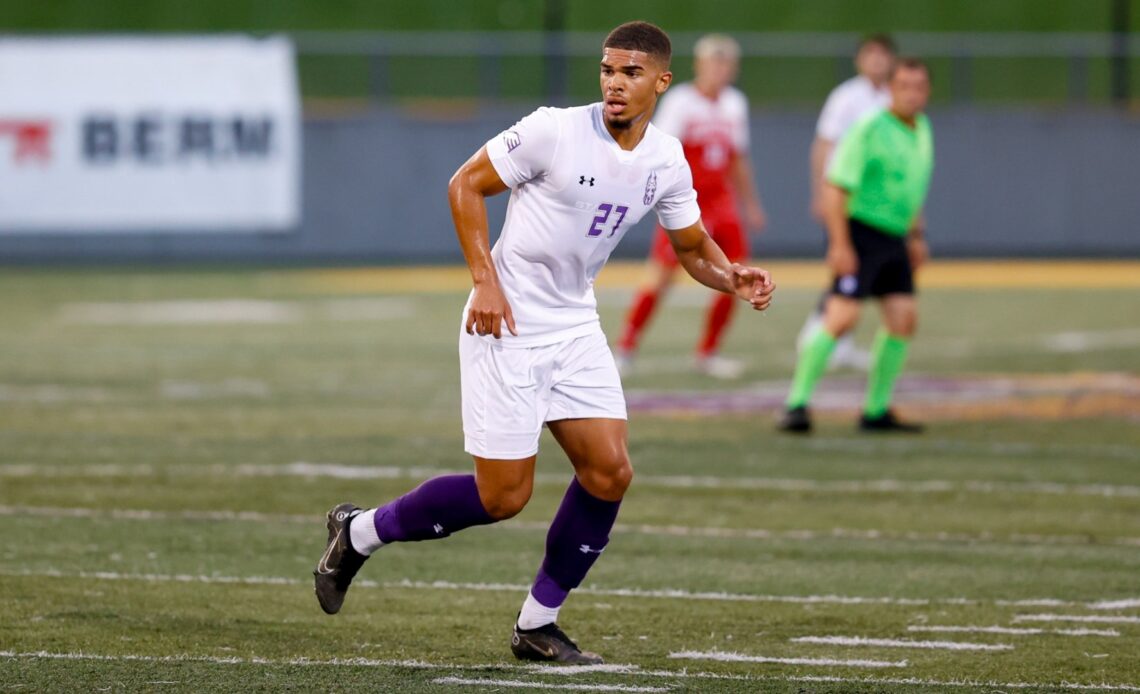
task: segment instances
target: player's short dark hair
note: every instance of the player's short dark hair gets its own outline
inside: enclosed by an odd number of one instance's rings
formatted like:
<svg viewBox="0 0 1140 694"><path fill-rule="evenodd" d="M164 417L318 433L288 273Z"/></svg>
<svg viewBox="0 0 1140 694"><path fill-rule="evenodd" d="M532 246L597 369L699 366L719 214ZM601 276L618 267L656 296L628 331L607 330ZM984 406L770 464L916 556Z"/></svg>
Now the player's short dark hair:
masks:
<svg viewBox="0 0 1140 694"><path fill-rule="evenodd" d="M603 44L603 48L615 48L643 52L651 57L661 61L663 65L668 66L671 59L671 42L668 36L662 29L651 23L643 21L632 21L620 25L612 30L606 38Z"/></svg>
<svg viewBox="0 0 1140 694"><path fill-rule="evenodd" d="M925 72L929 80L931 76L929 67L925 61L920 58L912 56L906 56L895 59L892 64L889 75L892 79L898 70L903 69L921 70Z"/></svg>
<svg viewBox="0 0 1140 694"><path fill-rule="evenodd" d="M886 33L875 33L864 36L859 42L858 47L860 51L868 45L875 45L880 47L893 55L898 54L897 45L892 36Z"/></svg>

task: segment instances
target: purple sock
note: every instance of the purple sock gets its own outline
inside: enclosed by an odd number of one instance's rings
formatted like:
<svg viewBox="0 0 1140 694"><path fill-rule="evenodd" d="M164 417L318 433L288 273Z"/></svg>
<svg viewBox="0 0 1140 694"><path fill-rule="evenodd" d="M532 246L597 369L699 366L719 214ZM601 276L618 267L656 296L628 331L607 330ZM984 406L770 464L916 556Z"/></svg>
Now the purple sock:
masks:
<svg viewBox="0 0 1140 694"><path fill-rule="evenodd" d="M607 544L621 503L602 500L588 493L575 478L570 485L548 532L545 558L538 572L531 592L535 599L544 606L552 608L561 606L570 591L578 587Z"/></svg>
<svg viewBox="0 0 1140 694"><path fill-rule="evenodd" d="M442 538L468 527L493 523L494 519L486 511L480 499L474 475L449 475L430 479L406 494L379 508L373 517L379 539L384 543L427 540Z"/></svg>

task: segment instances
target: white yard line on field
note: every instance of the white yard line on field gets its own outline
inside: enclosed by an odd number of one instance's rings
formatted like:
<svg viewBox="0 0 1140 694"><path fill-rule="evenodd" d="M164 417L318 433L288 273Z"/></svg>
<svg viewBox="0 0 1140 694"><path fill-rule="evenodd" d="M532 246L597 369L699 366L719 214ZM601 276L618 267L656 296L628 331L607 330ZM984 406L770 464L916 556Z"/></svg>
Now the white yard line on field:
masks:
<svg viewBox="0 0 1140 694"><path fill-rule="evenodd" d="M30 652L0 651L0 658L120 662L199 663L222 665L322 666L346 667L401 668L428 670L477 671L502 670L551 676L610 675L631 675L653 677L699 678L736 680L749 678L742 675L680 671L647 671L636 665L624 665L566 666L535 664L518 665L509 663L457 664L436 663L420 660L378 659L359 657L347 658L315 659L306 657L277 659L258 657L185 655L96 654L80 652L56 652L38 651Z"/></svg>
<svg viewBox="0 0 1140 694"><path fill-rule="evenodd" d="M1123 609L1136 608L1140 607L1140 598L1133 598L1131 599L1109 600L1100 601L1092 603L1088 606L1094 609L1112 610Z"/></svg>
<svg viewBox="0 0 1140 694"><path fill-rule="evenodd" d="M1053 614L1027 614L1013 616L1013 622L1044 622L1067 621L1075 622L1096 623L1140 624L1140 616L1118 615L1075 615Z"/></svg>
<svg viewBox="0 0 1140 694"><path fill-rule="evenodd" d="M536 690L588 691L609 692L667 692L671 690L666 687L659 687L628 685L594 684L563 684L547 683L536 681L464 678L449 676L432 680L432 684L440 684L460 686L494 687Z"/></svg>
<svg viewBox="0 0 1140 694"><path fill-rule="evenodd" d="M823 530L699 527L675 525L629 524L618 523L612 530L617 533L661 537L682 537L708 539L814 542L830 540L848 540L872 542L984 543L1031 545L1140 546L1140 537L1091 538L1084 535L1047 535L1023 533L1000 534L985 530L975 533L936 531L930 532L837 528ZM17 506L0 504L0 516L21 516L151 521L199 521L310 524L323 524L323 515L275 514L252 511L211 510L185 510L167 511L140 509L103 509L72 507ZM502 523L499 527L512 530L546 532L550 526L546 522L510 520Z"/></svg>
<svg viewBox="0 0 1140 694"><path fill-rule="evenodd" d="M1013 645L1005 644L992 644L950 641L916 641L896 639L873 638L840 636L806 636L793 638L791 642L828 645L926 649L941 650L1005 651L1014 649Z"/></svg>
<svg viewBox="0 0 1140 694"><path fill-rule="evenodd" d="M788 658L751 655L731 652L713 651L682 651L670 653L668 657L673 659L706 660L725 662L733 662L816 666L872 668L902 668L908 665L907 660L897 661L891 661L856 659L844 659L797 657Z"/></svg>
<svg viewBox="0 0 1140 694"><path fill-rule="evenodd" d="M987 690L1026 689L1046 691L1113 691L1140 692L1140 685L1128 684L1093 683L1078 683L1064 681L1057 683L1010 682L971 680L941 680L917 678L850 678L816 675L805 675L774 678L778 681L813 683L828 683L866 685L872 687L891 685L934 687L959 687L980 691Z"/></svg>
<svg viewBox="0 0 1140 694"><path fill-rule="evenodd" d="M1017 628L997 626L957 626L935 625L930 626L912 625L906 629L910 632L945 633L984 633L1018 635L1050 635L1119 637L1121 632L1111 629L1106 630L1090 629L1052 629L1048 630L1040 628Z"/></svg>
<svg viewBox="0 0 1140 694"><path fill-rule="evenodd" d="M291 658L279 659L182 655L156 656L127 654L109 655L77 652L63 653L42 651L24 652L0 650L0 658L31 660L60 660L114 662L197 663L224 665L239 665L402 668L430 670L477 671L500 670L548 675L579 675L591 672L660 678L732 680L746 682L791 682L848 684L872 687L888 685L899 685L977 689L1029 689L1083 691L1115 691L1140 692L1140 685L1123 683L1029 682L1010 682L967 680L940 680L916 678L863 678L820 675L742 675L687 671L642 670L637 665L568 667L537 665L514 665L500 662L470 665L452 665L415 660L377 660L364 658L330 659Z"/></svg>
<svg viewBox="0 0 1140 694"><path fill-rule="evenodd" d="M697 592L673 589L606 588L585 586L576 589L575 594L617 597L725 602L803 604L924 606L929 605L983 605L1014 606L1044 602L1054 605L1081 607L1083 603L1051 599L1018 601L990 600L963 598L919 598L825 595L773 595L718 592ZM151 574L98 571L62 571L54 569L34 570L11 570L0 567L0 576L22 577L78 578L91 580L221 584L270 585L311 585L309 581L293 577L200 575L188 574ZM524 593L530 589L529 584L490 583L403 580L380 582L357 578L352 585L364 588L504 592Z"/></svg>
<svg viewBox="0 0 1140 694"><path fill-rule="evenodd" d="M1078 484L1046 482L1008 482L973 480L900 480L896 479L832 480L750 477L671 475L642 475L637 478L638 486L664 488L828 493L841 494L897 493L938 494L961 492L980 494L1038 494L1067 496L1140 497L1140 486L1086 483ZM365 480L370 479L422 479L441 474L466 473L470 469L385 466L368 466L298 461L284 465L252 464L226 465L171 465L167 466L102 464L52 465L26 464L0 464L0 477L112 477L169 476L218 477L223 476L254 477L297 477ZM571 478L568 472L564 474L539 473L534 480L541 484L566 485Z"/></svg>

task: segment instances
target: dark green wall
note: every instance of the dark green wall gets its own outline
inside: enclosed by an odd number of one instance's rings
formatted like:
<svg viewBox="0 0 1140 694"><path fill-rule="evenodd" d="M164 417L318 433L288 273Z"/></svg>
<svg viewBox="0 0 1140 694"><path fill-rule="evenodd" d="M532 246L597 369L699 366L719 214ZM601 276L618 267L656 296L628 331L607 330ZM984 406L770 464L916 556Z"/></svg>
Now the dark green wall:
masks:
<svg viewBox="0 0 1140 694"><path fill-rule="evenodd" d="M8 31L148 31L255 31L361 29L506 30L541 29L544 0L23 0L0 0L0 29ZM901 31L1103 31L1110 27L1110 0L766 0L565 0L567 29L601 31L628 19L641 18L658 22L668 30L807 31L866 31L880 29ZM1140 30L1140 0L1130 0L1132 30Z"/></svg>

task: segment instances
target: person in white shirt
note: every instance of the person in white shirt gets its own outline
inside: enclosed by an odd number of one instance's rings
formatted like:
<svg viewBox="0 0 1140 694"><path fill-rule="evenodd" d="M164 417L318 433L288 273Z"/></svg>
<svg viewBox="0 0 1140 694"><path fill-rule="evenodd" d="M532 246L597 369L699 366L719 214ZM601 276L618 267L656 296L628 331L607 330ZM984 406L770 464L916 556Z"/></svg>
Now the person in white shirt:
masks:
<svg viewBox="0 0 1140 694"><path fill-rule="evenodd" d="M344 502L328 512L328 545L314 572L318 602L328 614L339 611L352 578L368 556L386 544L442 538L465 528L516 516L530 499L541 427L547 426L572 463L575 474L548 532L545 558L516 620L510 648L517 658L587 665L602 662L598 655L580 650L555 624L559 609L605 548L622 498L633 476L628 454L625 399L615 362L599 324L593 287L596 275L628 229L651 210L667 230L681 265L700 283L747 301L758 311L768 307L774 286L766 270L730 263L703 227L690 172L678 141L650 124L657 99L670 86L670 42L663 30L642 21L616 27L604 42L599 73L603 102L569 109L541 108L490 140L454 174L448 189L453 219L475 285L463 311L459 337L463 426L466 451L474 457L475 474L438 476L385 505L366 510ZM505 223L494 248L490 248L485 198L511 190Z"/></svg>
<svg viewBox="0 0 1140 694"><path fill-rule="evenodd" d="M839 141L852 125L866 115L888 107L891 99L888 83L891 68L897 54L896 45L891 37L885 34L874 34L862 39L855 56L856 75L834 88L826 100L817 123L816 132L810 151L811 217L823 225L822 192L826 168ZM852 335L847 334L838 341L831 357L831 366L843 366L865 370L869 363L869 354L856 346ZM820 302L808 317L797 338L797 351L801 350L804 343L822 322L822 305L830 291L825 291Z"/></svg>
<svg viewBox="0 0 1140 694"><path fill-rule="evenodd" d="M732 85L739 71L739 44L727 35L711 34L701 37L694 46L694 81L673 86L660 102L653 125L680 140L693 176L693 187L697 192L704 224L731 262L745 262L749 254L749 239L737 205L741 206L748 228L758 232L765 226L766 218L752 174L748 106L746 95ZM633 298L617 346L618 366L623 375L630 372L641 336L674 280L679 264L664 228L657 227L650 254L648 279ZM718 378L738 378L744 367L741 362L718 355L720 344L737 304L732 296L716 293L708 305L704 329L696 345L695 365L699 372Z"/></svg>

